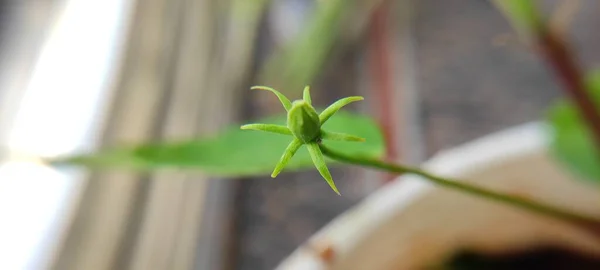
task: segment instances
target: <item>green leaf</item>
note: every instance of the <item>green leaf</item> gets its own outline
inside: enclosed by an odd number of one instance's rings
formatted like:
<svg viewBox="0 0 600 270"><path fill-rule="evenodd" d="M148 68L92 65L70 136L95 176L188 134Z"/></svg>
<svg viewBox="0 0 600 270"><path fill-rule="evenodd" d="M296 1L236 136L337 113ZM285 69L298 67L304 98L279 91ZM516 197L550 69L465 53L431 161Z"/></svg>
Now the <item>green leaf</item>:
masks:
<svg viewBox="0 0 600 270"><path fill-rule="evenodd" d="M600 183L600 154L593 141L592 135L584 119L582 119L576 106L568 100L561 100L550 109L548 116L548 121L550 125L551 135L551 150L554 155L578 176ZM587 81L588 87L596 103L600 105L600 70L590 74Z"/></svg>
<svg viewBox="0 0 600 270"><path fill-rule="evenodd" d="M197 170L215 176L239 176L268 175L274 169L282 154L292 139L288 136L277 134L245 130L240 130L238 124L212 137L180 142L169 142L131 147L125 147L102 151L95 154L72 157L52 162L59 164L65 163L84 166L89 168L120 169L143 171L158 169L186 169ZM341 111L329 120L323 127L332 132L342 132L352 134L366 138L365 142L359 143L355 142L329 141L323 142L328 146L339 151L353 155L360 155L374 158L381 157L384 152L384 143L379 129L376 123L367 117ZM298 151L286 167L286 170L314 169L308 151ZM266 123L285 125L286 119L285 115L255 120Z"/></svg>

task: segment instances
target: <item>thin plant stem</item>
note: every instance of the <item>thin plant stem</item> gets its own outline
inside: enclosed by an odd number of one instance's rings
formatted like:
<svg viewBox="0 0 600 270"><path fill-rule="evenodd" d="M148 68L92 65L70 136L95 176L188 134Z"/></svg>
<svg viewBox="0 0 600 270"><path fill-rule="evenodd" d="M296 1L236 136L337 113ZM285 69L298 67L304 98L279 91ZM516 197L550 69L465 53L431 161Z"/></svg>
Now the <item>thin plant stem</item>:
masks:
<svg viewBox="0 0 600 270"><path fill-rule="evenodd" d="M395 117L396 113L393 111L394 101L393 95L394 81L392 54L390 46L390 32L389 26L391 1L381 1L372 14L369 35L370 69L373 80L373 88L377 99L377 104L374 108L380 125L382 130L386 148L385 159L389 161L393 161L399 158L398 146L396 130L396 121ZM396 175L388 173L384 176L385 182L390 182Z"/></svg>
<svg viewBox="0 0 600 270"><path fill-rule="evenodd" d="M320 143L320 148L323 154L332 159L342 162L374 168L394 173L403 174L407 173L421 176L425 179L438 185L459 191L482 198L514 206L526 210L572 223L576 225L582 226L589 230L594 232L600 238L600 232L598 228L600 225L600 219L576 213L545 204L524 199L519 197L501 193L469 184L459 180L437 176L429 173L417 168L386 162L381 160L343 154L325 146Z"/></svg>

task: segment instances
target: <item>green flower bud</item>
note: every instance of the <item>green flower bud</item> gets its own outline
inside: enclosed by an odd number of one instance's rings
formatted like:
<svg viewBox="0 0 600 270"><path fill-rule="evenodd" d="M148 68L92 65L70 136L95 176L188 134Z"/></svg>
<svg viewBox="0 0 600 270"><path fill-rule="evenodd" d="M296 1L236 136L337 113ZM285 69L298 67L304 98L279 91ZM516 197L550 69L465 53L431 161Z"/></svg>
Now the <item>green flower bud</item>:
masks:
<svg viewBox="0 0 600 270"><path fill-rule="evenodd" d="M287 116L287 127L285 126L270 124L253 124L243 125L240 129L253 130L257 130L286 135L291 135L295 137L289 144L276 166L271 176L276 177L282 170L302 145L306 145L309 151L310 156L318 171L334 191L339 195L337 188L326 165L325 160L319 146L322 140L351 141L364 141L364 139L356 136L340 133L321 130L321 125L325 123L329 118L345 105L363 99L362 97L349 97L341 99L328 107L319 115L313 107L308 86L306 86L303 92L303 100L298 100L291 103L288 98L276 90L272 88L264 86L255 86L251 88L270 91L276 95L288 113Z"/></svg>
<svg viewBox="0 0 600 270"><path fill-rule="evenodd" d="M292 106L288 113L287 117L287 121L288 127L294 136L300 139L302 142L307 143L316 141L320 134L321 122L320 124L319 116L314 108L307 102L303 100L297 100L292 103Z"/></svg>

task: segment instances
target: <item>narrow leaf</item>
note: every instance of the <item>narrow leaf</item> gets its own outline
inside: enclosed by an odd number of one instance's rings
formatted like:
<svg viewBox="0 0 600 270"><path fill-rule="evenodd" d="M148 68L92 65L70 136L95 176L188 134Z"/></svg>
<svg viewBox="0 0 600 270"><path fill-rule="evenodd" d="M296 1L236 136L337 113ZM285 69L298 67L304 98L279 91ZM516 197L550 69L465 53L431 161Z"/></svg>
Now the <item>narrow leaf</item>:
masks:
<svg viewBox="0 0 600 270"><path fill-rule="evenodd" d="M306 145L307 147L313 162L315 166L321 175L326 181L332 189L335 192L339 195L341 195L337 188L327 167L325 160L321 151L317 143L311 143Z"/></svg>
<svg viewBox="0 0 600 270"><path fill-rule="evenodd" d="M69 164L83 166L89 168L146 171L169 168L195 170L214 176L226 177L268 175L272 172L292 138L278 134L240 130L239 125L235 125L213 136L182 141L146 144L106 149L93 154L67 157L48 161L55 164ZM380 130L375 122L368 117L354 114L346 111L340 111L325 124L324 128L332 130L356 135L368 139L363 143L356 143L337 141L327 141L326 145L331 148L347 154L364 156L374 158L381 157L384 152L384 144ZM313 168L311 159L307 151L298 151L286 166L286 170L290 171ZM286 123L286 115L277 116L254 120L258 122L281 125Z"/></svg>
<svg viewBox="0 0 600 270"><path fill-rule="evenodd" d="M593 141L592 135L585 121L580 115L578 108L569 100L561 100L549 110L548 119L550 125L551 137L551 149L553 154L573 172L580 177L593 181L600 184L600 154L596 146ZM596 104L600 106L600 70L590 74L587 81L589 90Z"/></svg>
<svg viewBox="0 0 600 270"><path fill-rule="evenodd" d="M292 133L289 129L288 127L280 125L268 124L248 124L241 126L242 131L243 130L252 130L263 131L280 134L287 135L292 135Z"/></svg>
<svg viewBox="0 0 600 270"><path fill-rule="evenodd" d="M276 95L279 99L286 111L289 111L292 106L290 100L281 93L278 91L272 88L265 86L254 86L250 88L253 90L263 90L270 91Z"/></svg>
<svg viewBox="0 0 600 270"><path fill-rule="evenodd" d="M280 160L276 165L274 170L271 175L272 178L275 178L285 167L289 161L295 154L300 147L301 147L303 143L297 138L294 138L292 141L285 150Z"/></svg>
<svg viewBox="0 0 600 270"><path fill-rule="evenodd" d="M341 133L326 131L322 130L321 133L321 138L325 140L345 141L360 142L364 142L365 140L366 139L360 137L343 133Z"/></svg>
<svg viewBox="0 0 600 270"><path fill-rule="evenodd" d="M364 100L364 98L360 96L355 96L351 97L347 97L339 100L335 102L325 109L319 116L319 118L321 122L321 124L323 124L334 114L344 106L356 101Z"/></svg>

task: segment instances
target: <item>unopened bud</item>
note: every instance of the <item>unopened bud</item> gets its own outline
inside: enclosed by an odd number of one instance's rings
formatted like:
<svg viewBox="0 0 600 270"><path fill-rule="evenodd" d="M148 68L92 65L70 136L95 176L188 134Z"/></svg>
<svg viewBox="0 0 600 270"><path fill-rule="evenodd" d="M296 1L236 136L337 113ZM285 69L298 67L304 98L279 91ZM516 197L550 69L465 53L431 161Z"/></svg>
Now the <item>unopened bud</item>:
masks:
<svg viewBox="0 0 600 270"><path fill-rule="evenodd" d="M295 136L305 143L313 142L317 139L320 134L320 130L321 126L319 116L314 108L310 104L302 100L298 100L293 102L291 109L288 112L288 120L287 118L288 127Z"/></svg>

